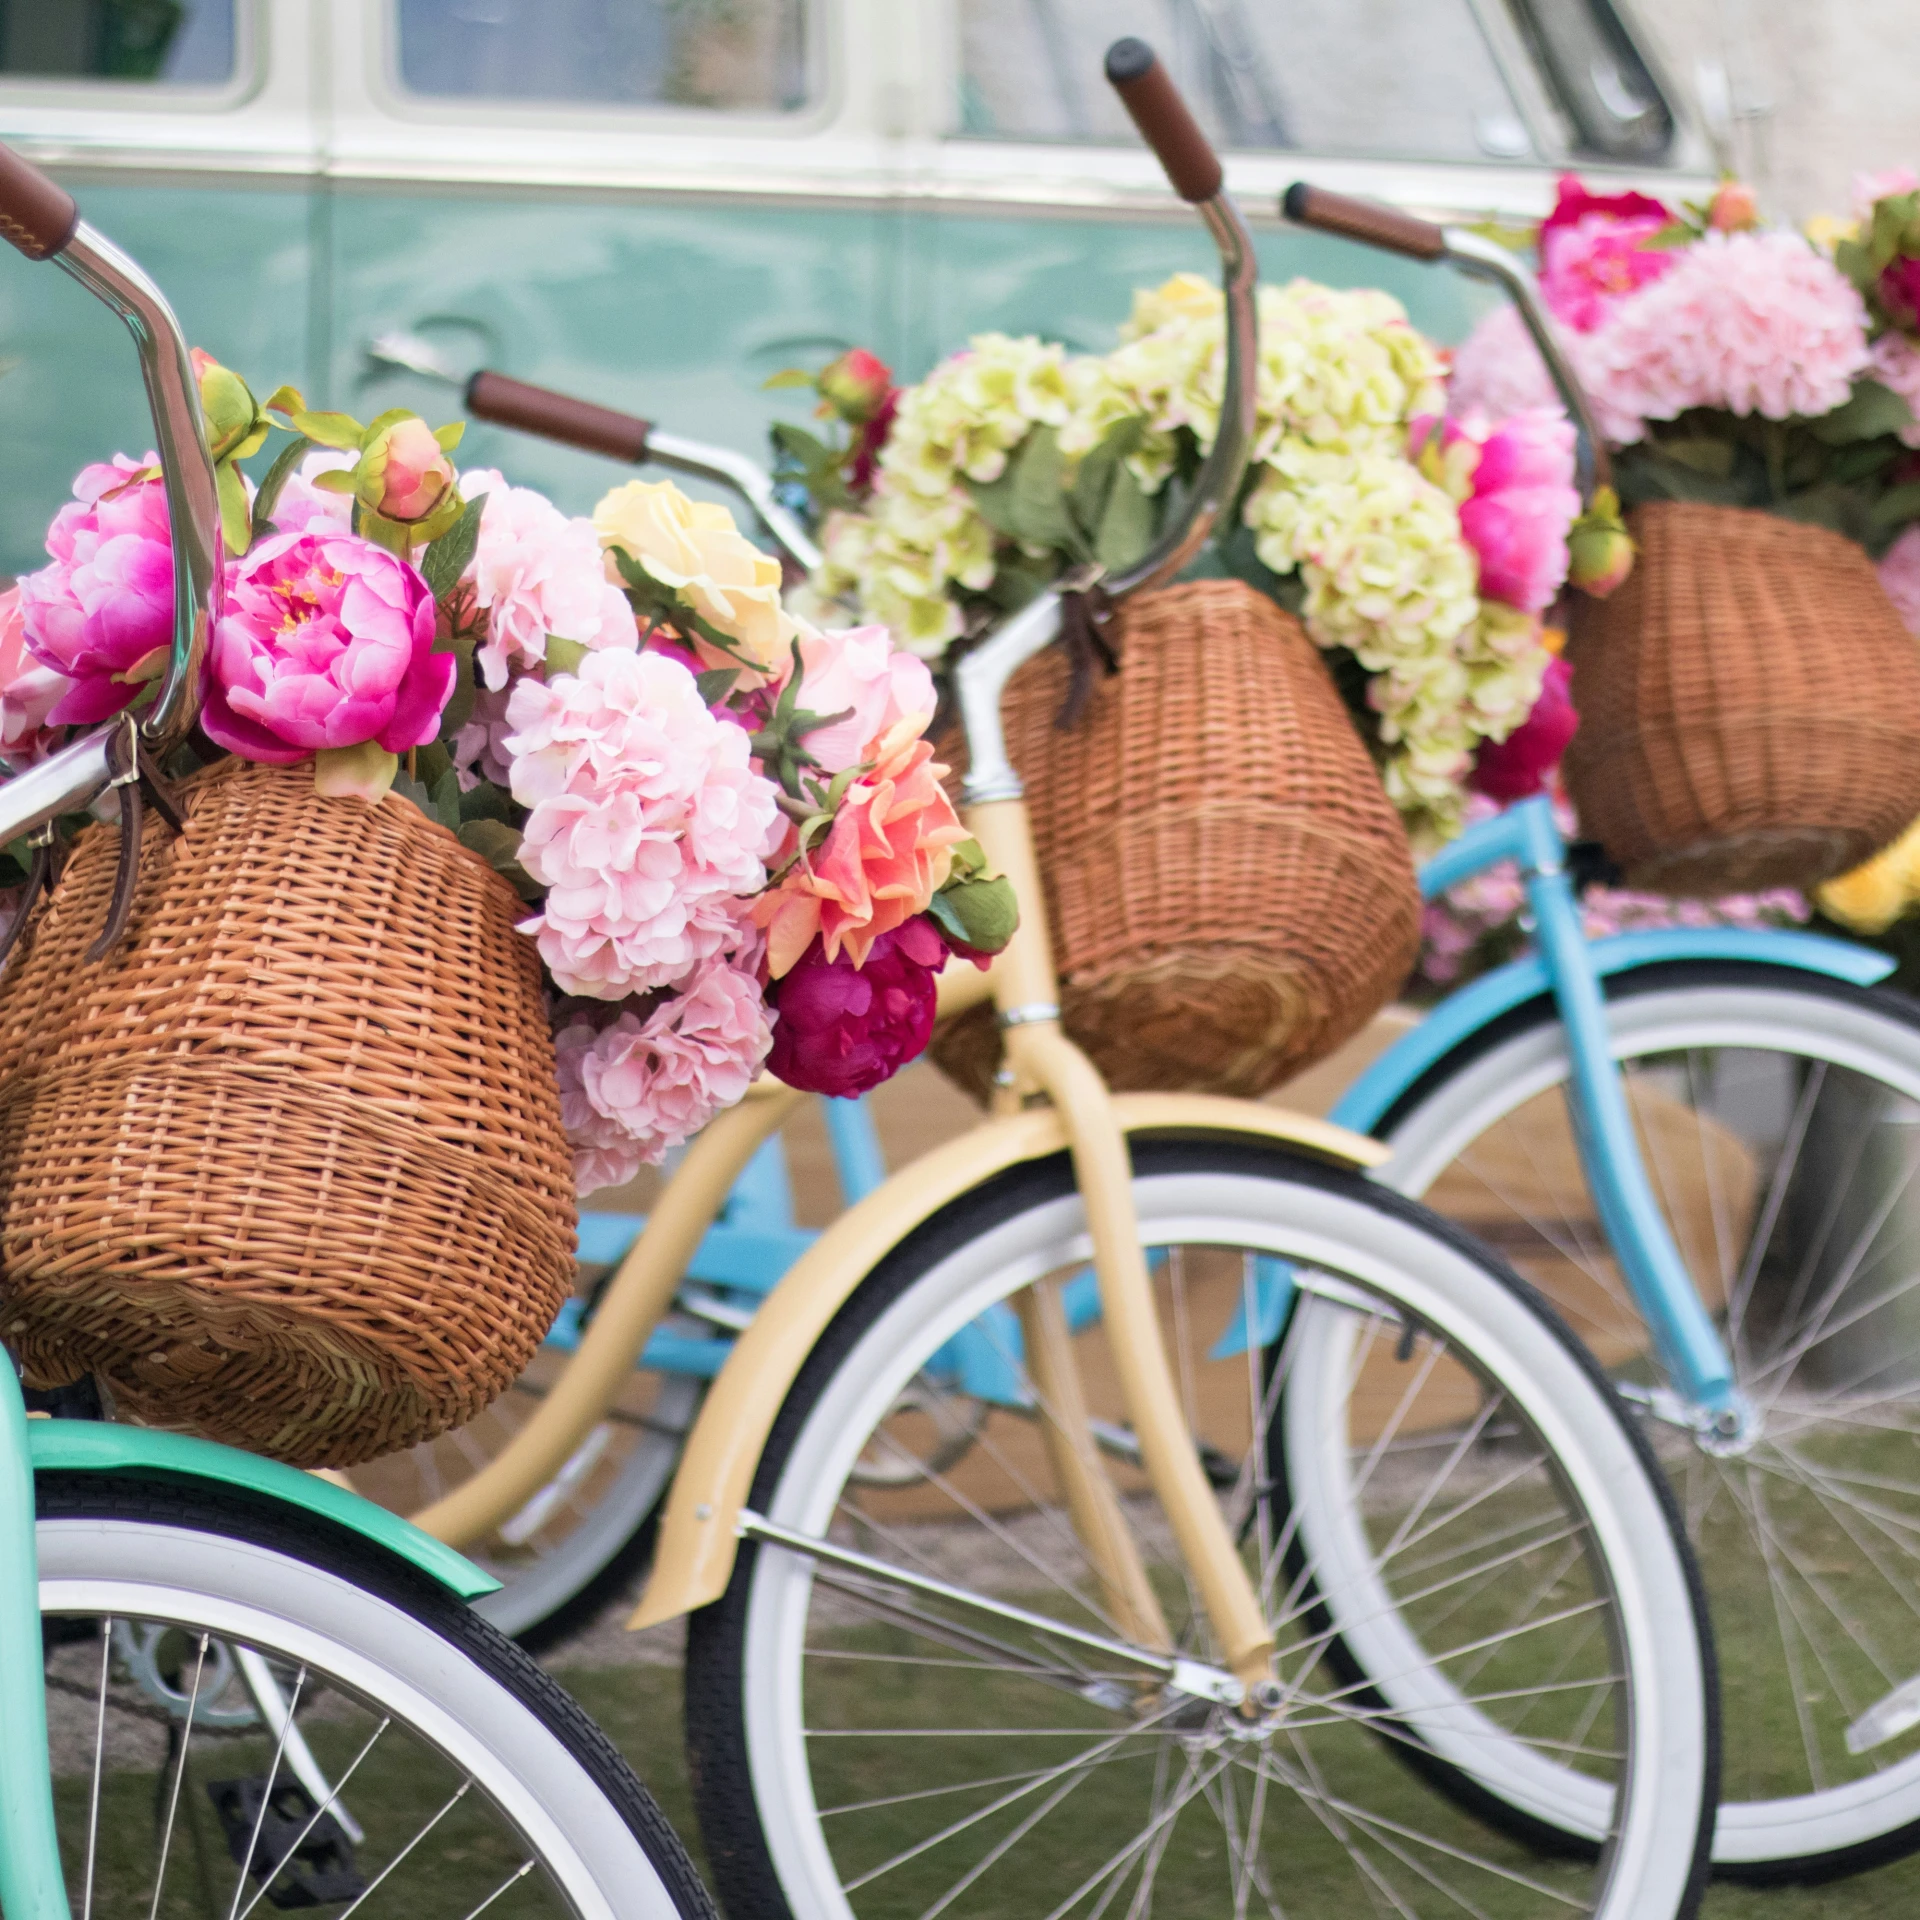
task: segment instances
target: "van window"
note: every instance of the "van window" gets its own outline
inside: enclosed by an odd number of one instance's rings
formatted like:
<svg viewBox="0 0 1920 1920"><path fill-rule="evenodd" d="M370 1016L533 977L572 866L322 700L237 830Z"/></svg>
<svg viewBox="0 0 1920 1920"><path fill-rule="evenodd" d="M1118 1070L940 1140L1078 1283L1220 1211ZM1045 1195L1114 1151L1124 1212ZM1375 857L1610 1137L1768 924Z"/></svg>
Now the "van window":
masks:
<svg viewBox="0 0 1920 1920"><path fill-rule="evenodd" d="M1238 149L1300 149L1322 154L1454 160L1534 158L1536 147L1468 0L1116 0L961 0L964 133L988 137L1132 142L1132 128L1100 73L1103 49L1122 34L1140 35L1156 48L1214 141Z"/></svg>
<svg viewBox="0 0 1920 1920"><path fill-rule="evenodd" d="M220 85L234 77L236 0L0 0L0 76L59 79L103 79L202 88Z"/></svg>
<svg viewBox="0 0 1920 1920"><path fill-rule="evenodd" d="M807 105L806 17L810 0L398 0L398 64L401 83L414 94L584 104L687 107L746 112L788 112Z"/></svg>

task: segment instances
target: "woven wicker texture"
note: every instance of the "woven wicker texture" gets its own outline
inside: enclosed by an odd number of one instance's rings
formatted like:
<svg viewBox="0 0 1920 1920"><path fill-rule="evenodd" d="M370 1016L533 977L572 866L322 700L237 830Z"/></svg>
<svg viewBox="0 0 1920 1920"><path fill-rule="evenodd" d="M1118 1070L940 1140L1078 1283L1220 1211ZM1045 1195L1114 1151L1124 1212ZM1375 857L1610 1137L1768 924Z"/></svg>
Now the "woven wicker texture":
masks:
<svg viewBox="0 0 1920 1920"><path fill-rule="evenodd" d="M1068 677L1062 650L1051 649L1016 675L1003 705L1010 756L1025 780L1055 939L1066 1028L1120 1090L1195 1089L1256 1096L1349 1037L1403 982L1417 951L1420 906L1406 838L1320 656L1298 622L1241 582L1207 581L1133 598L1113 623L1122 671L1099 682L1087 714L1071 733L1054 727ZM964 1087L983 1098L999 1059L992 1009L979 1008L944 1027L933 1044L937 1062Z"/></svg>
<svg viewBox="0 0 1920 1920"><path fill-rule="evenodd" d="M1629 519L1641 552L1630 579L1605 602L1578 596L1569 653L1581 725L1565 757L1566 778L1585 832L1600 840L1632 884L1676 894L1713 895L1778 886L1810 887L1865 860L1920 815L1920 651L1888 600L1864 551L1837 533L1742 509L1662 502L1637 509Z"/></svg>
<svg viewBox="0 0 1920 1920"><path fill-rule="evenodd" d="M505 881L409 804L318 799L309 766L278 769L226 760L187 781L188 829L178 840L152 824L127 943L97 966L81 961L105 914L118 848L117 828L91 827L0 981L0 1324L32 1383L51 1385L92 1369L127 1412L148 1423L196 1431L300 1465L348 1465L425 1440L470 1418L517 1377L573 1285L576 1216L536 953L513 924L525 912Z"/></svg>

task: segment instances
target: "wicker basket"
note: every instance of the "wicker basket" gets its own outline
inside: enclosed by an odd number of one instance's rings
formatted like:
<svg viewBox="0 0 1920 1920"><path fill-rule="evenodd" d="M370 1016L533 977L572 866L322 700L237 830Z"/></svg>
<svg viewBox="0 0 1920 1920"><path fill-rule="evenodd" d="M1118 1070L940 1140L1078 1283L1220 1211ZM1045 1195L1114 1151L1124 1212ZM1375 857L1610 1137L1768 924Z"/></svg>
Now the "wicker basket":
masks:
<svg viewBox="0 0 1920 1920"><path fill-rule="evenodd" d="M127 942L97 966L80 958L103 922L118 848L117 829L91 827L0 981L0 1328L34 1384L55 1385L91 1369L128 1413L155 1425L189 1429L300 1465L348 1465L425 1440L470 1418L520 1373L573 1284L575 1207L536 953L513 925L523 911L507 883L408 803L318 799L308 766L278 769L227 760L186 782L189 825L177 840L152 827Z"/></svg>
<svg viewBox="0 0 1920 1920"><path fill-rule="evenodd" d="M1920 650L1884 593L1865 551L1836 533L1743 509L1664 503L1637 508L1630 521L1641 552L1630 580L1605 602L1575 596L1572 694L1582 722L1565 758L1566 777L1584 830L1601 842L1632 884L1675 894L1714 895L1780 886L1807 888L1859 864L1920 816Z"/></svg>
<svg viewBox="0 0 1920 1920"><path fill-rule="evenodd" d="M1406 837L1320 656L1297 621L1241 582L1207 581L1128 600L1113 627L1122 671L1100 682L1082 723L1067 733L1054 726L1068 677L1062 650L1052 649L1017 674L1003 703L1010 756L1026 783L1062 983L1065 1025L1118 1089L1197 1089L1252 1097L1272 1087L1355 1032L1402 983L1418 950L1419 901ZM999 1058L993 1011L980 1007L948 1024L934 1039L934 1058L963 1087L984 1098Z"/></svg>

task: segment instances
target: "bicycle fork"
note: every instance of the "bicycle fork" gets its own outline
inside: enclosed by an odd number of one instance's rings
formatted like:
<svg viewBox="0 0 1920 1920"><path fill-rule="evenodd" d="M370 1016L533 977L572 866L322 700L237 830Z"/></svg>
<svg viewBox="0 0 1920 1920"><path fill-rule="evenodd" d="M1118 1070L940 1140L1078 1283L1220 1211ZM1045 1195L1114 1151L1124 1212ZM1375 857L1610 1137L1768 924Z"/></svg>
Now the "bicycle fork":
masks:
<svg viewBox="0 0 1920 1920"><path fill-rule="evenodd" d="M1567 1040L1574 1086L1570 1109L1575 1141L1599 1220L1650 1331L1661 1365L1684 1403L1685 1417L1714 1451L1735 1451L1751 1434L1751 1410L1735 1382L1727 1347L1691 1276L1653 1191L1612 1046L1605 1002L1565 863L1566 848L1547 799L1525 800L1464 837L1421 872L1422 891L1430 897L1500 859L1513 858L1521 869L1538 943Z"/></svg>

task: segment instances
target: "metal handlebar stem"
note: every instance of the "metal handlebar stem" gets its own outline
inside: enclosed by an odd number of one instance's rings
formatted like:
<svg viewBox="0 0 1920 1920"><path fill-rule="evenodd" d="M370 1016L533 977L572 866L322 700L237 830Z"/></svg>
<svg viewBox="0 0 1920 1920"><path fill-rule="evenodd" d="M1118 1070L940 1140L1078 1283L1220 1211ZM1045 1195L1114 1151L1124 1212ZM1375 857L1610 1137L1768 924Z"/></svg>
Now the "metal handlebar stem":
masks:
<svg viewBox="0 0 1920 1920"><path fill-rule="evenodd" d="M646 458L650 463L726 486L746 500L769 535L806 573L812 573L821 564L821 550L796 517L777 500L773 479L768 470L739 452L656 429L649 435Z"/></svg>
<svg viewBox="0 0 1920 1920"><path fill-rule="evenodd" d="M1476 233L1457 227L1443 227L1444 256L1471 276L1497 282L1516 305L1577 433L1576 471L1582 500L1590 503L1597 488L1611 484L1610 462L1603 438L1598 431L1587 394L1566 357L1534 277L1508 249Z"/></svg>

